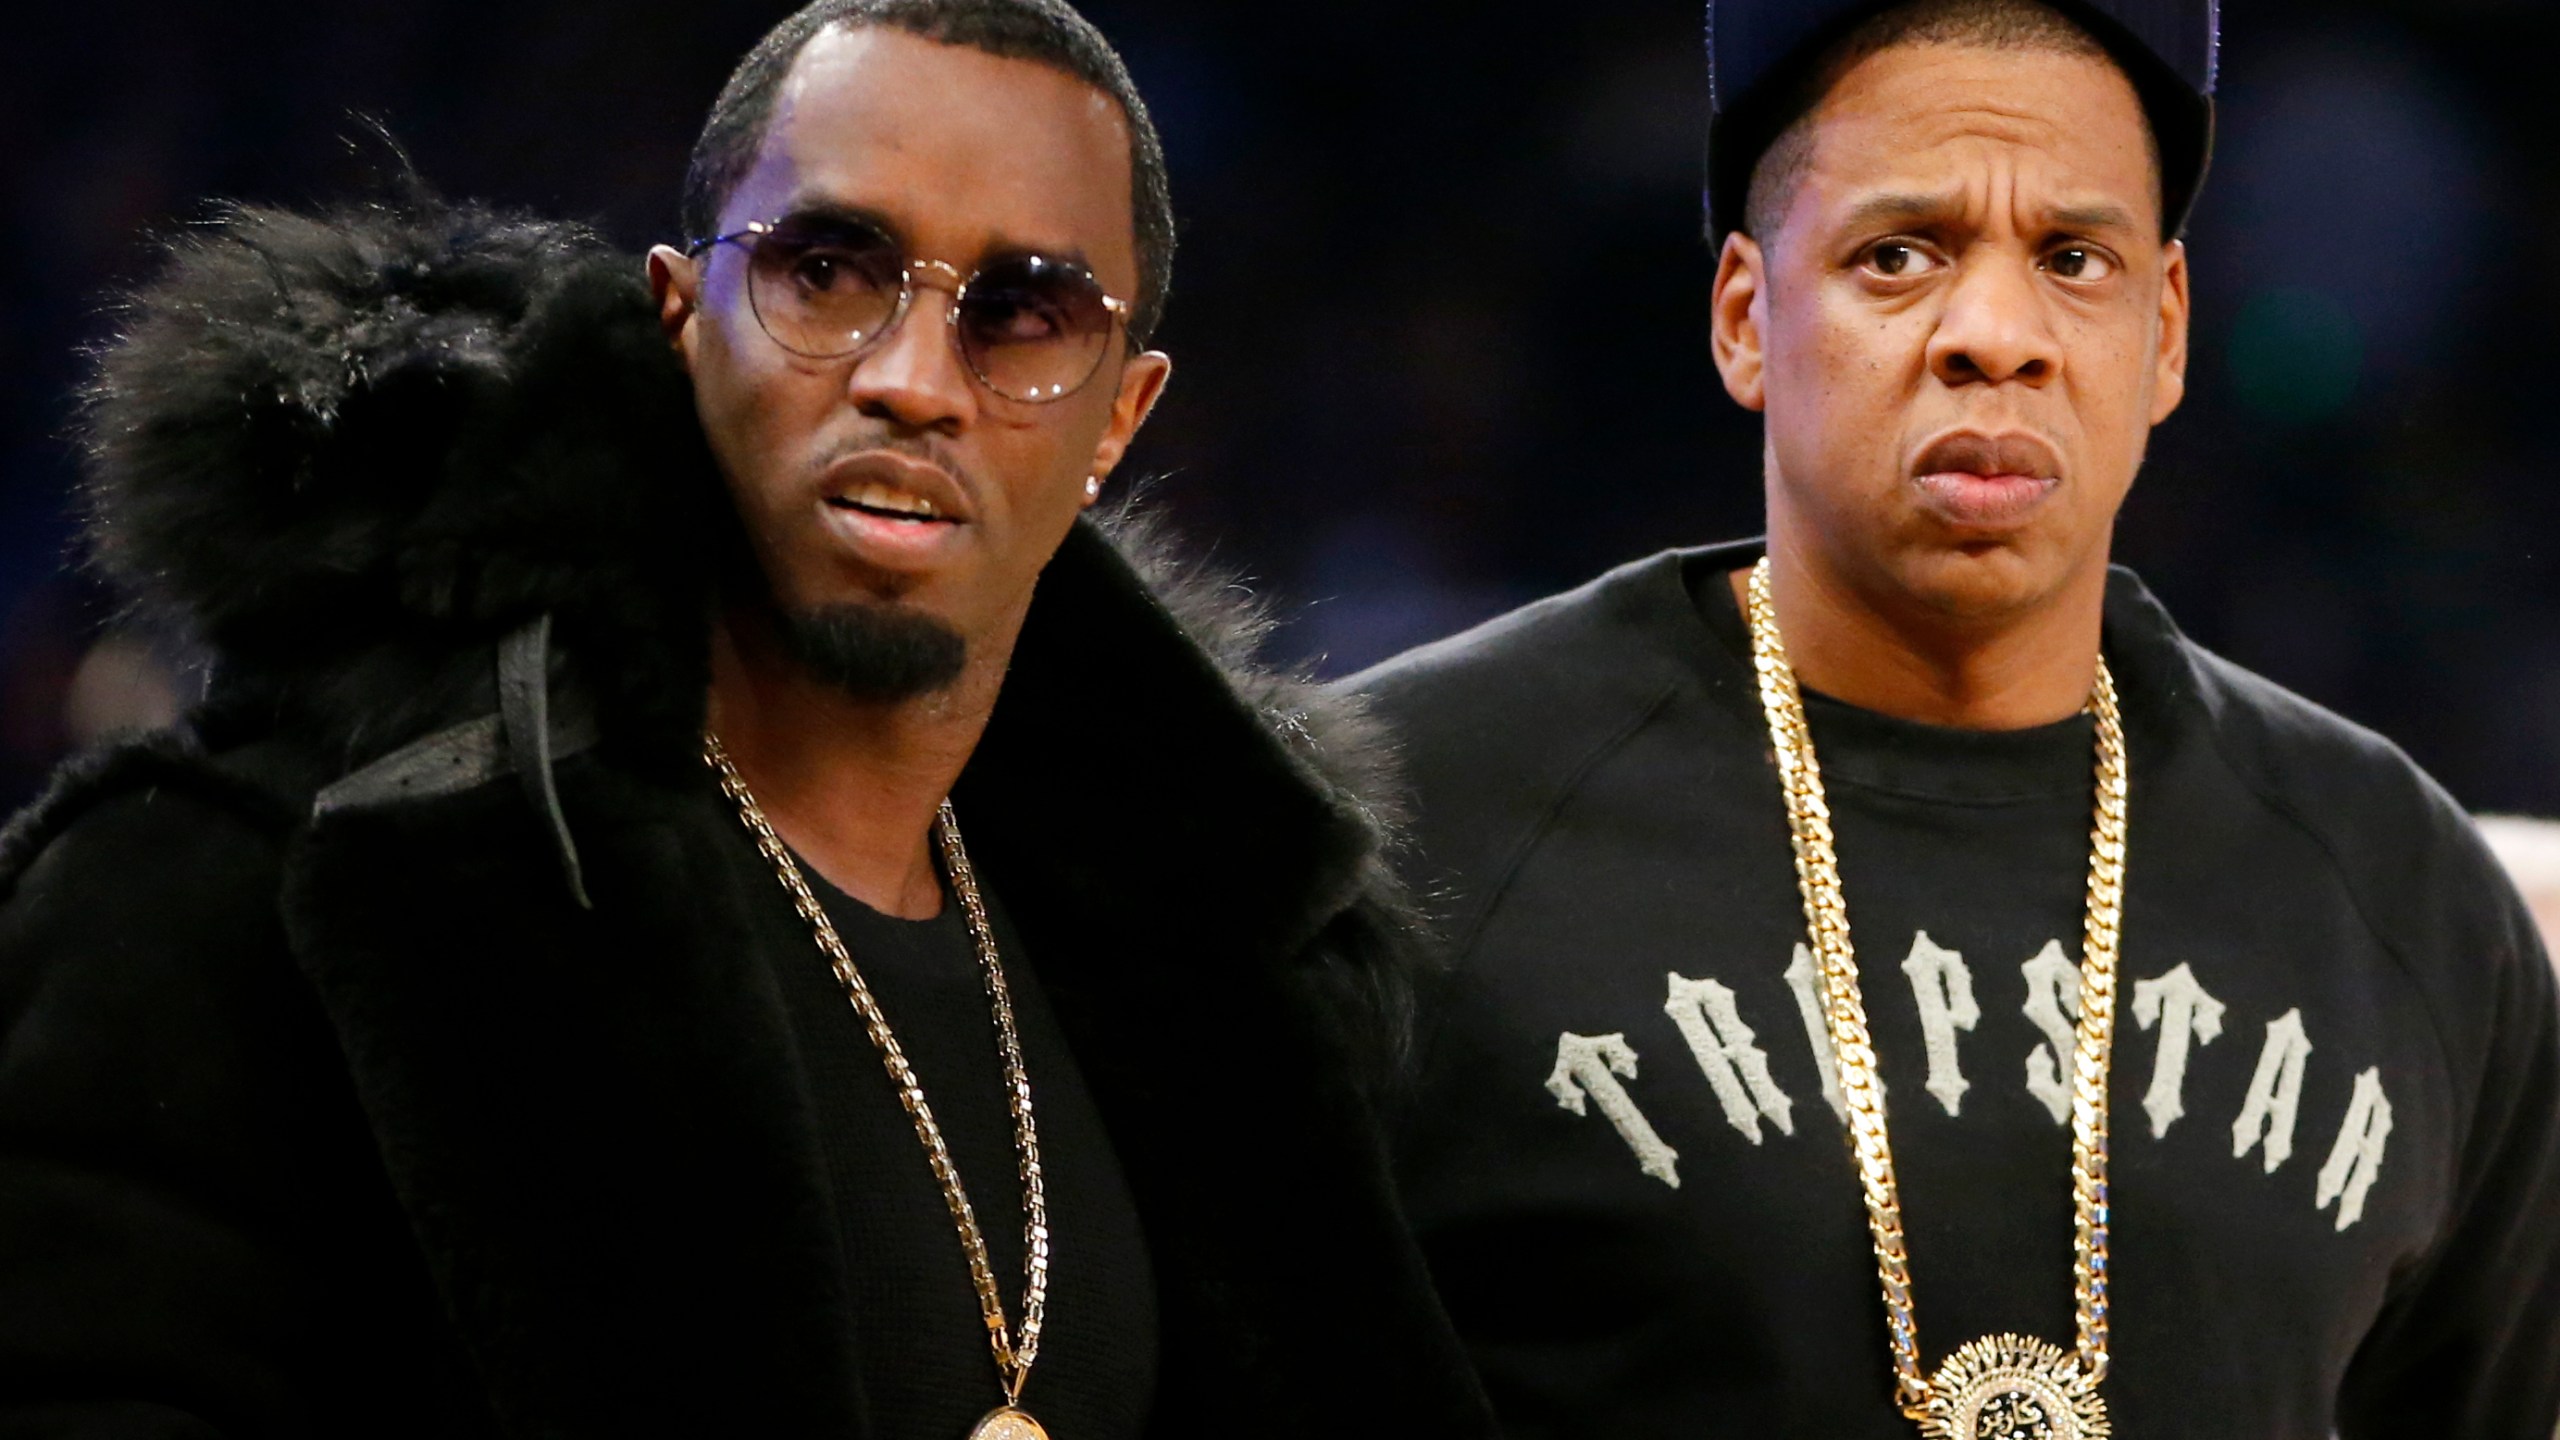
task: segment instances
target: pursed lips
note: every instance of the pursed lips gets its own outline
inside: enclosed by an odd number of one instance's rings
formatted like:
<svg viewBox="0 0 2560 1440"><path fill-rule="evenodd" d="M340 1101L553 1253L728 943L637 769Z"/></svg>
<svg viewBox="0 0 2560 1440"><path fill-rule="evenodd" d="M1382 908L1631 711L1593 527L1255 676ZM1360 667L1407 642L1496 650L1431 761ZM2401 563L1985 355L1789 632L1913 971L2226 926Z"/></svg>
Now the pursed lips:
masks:
<svg viewBox="0 0 2560 1440"><path fill-rule="evenodd" d="M2060 484L2061 461L2054 447L2040 437L2018 430L1995 435L1962 430L1939 438L1926 446L1913 466L1913 478L1927 508L1948 524L1969 530L2000 530L2020 525Z"/></svg>

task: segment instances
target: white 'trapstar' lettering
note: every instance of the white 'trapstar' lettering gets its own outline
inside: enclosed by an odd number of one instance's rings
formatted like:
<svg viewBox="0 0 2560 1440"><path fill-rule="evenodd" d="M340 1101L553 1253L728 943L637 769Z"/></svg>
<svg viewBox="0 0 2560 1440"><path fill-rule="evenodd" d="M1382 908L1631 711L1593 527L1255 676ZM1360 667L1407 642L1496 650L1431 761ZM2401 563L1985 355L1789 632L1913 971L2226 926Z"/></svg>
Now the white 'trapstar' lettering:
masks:
<svg viewBox="0 0 2560 1440"><path fill-rule="evenodd" d="M1595 1102L1635 1154L1643 1172L1677 1189L1676 1152L1663 1142L1620 1083L1620 1079L1636 1079L1638 1057L1620 1032L1594 1037L1565 1032L1559 1038L1556 1062L1545 1086L1564 1109L1576 1115L1586 1115L1586 1098Z"/></svg>
<svg viewBox="0 0 2560 1440"><path fill-rule="evenodd" d="M1958 1116L1963 1095L1970 1085L1961 1074L1956 1032L1974 1030L1980 1018L1969 971L1958 952L1941 947L1920 931L1902 967L1911 983L1923 1028L1929 1075L1924 1087L1937 1099L1950 1117Z"/></svg>
<svg viewBox="0 0 2560 1440"><path fill-rule="evenodd" d="M1783 977L1794 995L1817 1071L1821 1096L1845 1126L1847 1119L1845 1102L1839 1082L1835 1052L1828 1032L1815 963L1808 946L1799 941L1794 947L1792 961Z"/></svg>
<svg viewBox="0 0 2560 1440"><path fill-rule="evenodd" d="M1791 1101L1773 1081L1765 1052L1756 1046L1756 1034L1739 1015L1733 990L1714 980L1692 980L1674 973L1668 975L1668 991L1663 1010L1678 1028L1718 1098L1729 1122L1755 1145L1762 1143L1760 1119L1765 1115L1781 1133L1792 1135Z"/></svg>
<svg viewBox="0 0 2560 1440"><path fill-rule="evenodd" d="M2028 988L2023 1013L2047 1038L2026 1057L2026 1087L2031 1096L2044 1104L2057 1125L2069 1124L2072 1100L2071 1087L2064 1079L2060 1059L2074 1054L2078 1013L2079 973L2056 938L2020 967Z"/></svg>
<svg viewBox="0 0 2560 1440"><path fill-rule="evenodd" d="M2334 1200L2341 1202L2335 1227L2340 1232L2360 1221L2366 1196L2379 1173L2392 1123L2392 1109L2382 1087L2378 1068L2368 1068L2357 1076L2348 1111L2332 1150L2317 1178L2315 1208L2324 1209Z"/></svg>
<svg viewBox="0 0 2560 1440"><path fill-rule="evenodd" d="M2225 1006L2202 988L2187 964L2182 963L2163 976L2137 982L2134 991L2134 1014L2140 1028L2161 1030L2151 1084L2143 1102L2154 1139L2163 1138L2174 1121L2183 1115L2182 1093L2191 1044L2209 1044L2219 1037Z"/></svg>
<svg viewBox="0 0 2560 1440"><path fill-rule="evenodd" d="M2240 1158L2263 1139L2263 1169L2271 1175L2292 1153L2300 1094L2307 1058L2312 1051L2298 1007L2270 1022L2242 1112L2232 1126L2234 1159Z"/></svg>

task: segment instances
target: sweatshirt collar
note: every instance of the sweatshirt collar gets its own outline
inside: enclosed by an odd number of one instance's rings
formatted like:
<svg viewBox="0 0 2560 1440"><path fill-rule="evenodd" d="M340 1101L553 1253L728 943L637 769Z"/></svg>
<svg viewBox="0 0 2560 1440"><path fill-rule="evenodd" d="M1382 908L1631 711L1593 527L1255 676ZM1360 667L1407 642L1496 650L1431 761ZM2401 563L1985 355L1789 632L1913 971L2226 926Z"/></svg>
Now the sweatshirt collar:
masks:
<svg viewBox="0 0 2560 1440"><path fill-rule="evenodd" d="M1873 711L1808 689L1807 710L1826 781L1912 797L1958 803L1989 804L2088 794L2094 724L2086 714L2016 731L1977 731L1920 722ZM1763 724L1756 687L1747 682L1753 661L1747 625L1724 577L1765 554L1765 541L1751 540L1674 552L1657 588L1656 616L1663 635L1702 671L1741 672L1746 684L1711 684L1709 691L1757 732ZM2137 756L2170 740L2176 700L2194 689L2176 627L2132 571L2118 565L2109 571L2102 643L2118 682L2130 744Z"/></svg>

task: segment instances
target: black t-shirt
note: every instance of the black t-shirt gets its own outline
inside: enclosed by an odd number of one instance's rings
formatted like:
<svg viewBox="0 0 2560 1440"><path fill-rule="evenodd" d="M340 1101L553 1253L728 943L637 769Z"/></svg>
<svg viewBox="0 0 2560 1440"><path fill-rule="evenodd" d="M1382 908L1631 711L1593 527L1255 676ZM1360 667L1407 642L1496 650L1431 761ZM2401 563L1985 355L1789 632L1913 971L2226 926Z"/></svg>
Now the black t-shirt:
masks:
<svg viewBox="0 0 2560 1440"><path fill-rule="evenodd" d="M843 1238L857 1330L854 1340L872 1434L887 1440L958 1440L1003 1397L961 1240L895 1087L821 950L776 885L791 937L772 957L810 1091ZM1046 1321L1023 1405L1058 1440L1133 1440L1144 1431L1155 1389L1158 1337L1153 1272L1131 1194L1103 1123L1024 948L992 892L987 895L1033 1096L1052 1242ZM1022 1197L997 1038L978 960L956 899L926 922L885 917L808 872L808 877L914 1068L971 1200L1010 1323L1020 1326L1023 1273Z"/></svg>
<svg viewBox="0 0 2560 1440"><path fill-rule="evenodd" d="M1756 553L1739 547L1657 557L1358 679L1401 733L1422 809L1417 879L1443 899L1457 969L1425 1019L1423 1067L1399 1156L1407 1204L1443 1292L1513 1437L1801 1435L1902 1440L1864 1211L1836 1108L1779 788L1728 575ZM2130 862L2112 1084L2114 1370L2103 1387L2120 1435L2271 1440L2418 1434L2548 1438L2560 1407L2560 1075L2551 975L2521 908L2456 809L2388 745L2188 645L2128 574L2111 584L2105 645L2125 700L2131 773ZM2091 721L1987 734L1910 724L1809 695L1901 1182L1924 1367L1980 1335L2017 1330L2069 1348L2073 1334L2068 1067L2093 794Z"/></svg>

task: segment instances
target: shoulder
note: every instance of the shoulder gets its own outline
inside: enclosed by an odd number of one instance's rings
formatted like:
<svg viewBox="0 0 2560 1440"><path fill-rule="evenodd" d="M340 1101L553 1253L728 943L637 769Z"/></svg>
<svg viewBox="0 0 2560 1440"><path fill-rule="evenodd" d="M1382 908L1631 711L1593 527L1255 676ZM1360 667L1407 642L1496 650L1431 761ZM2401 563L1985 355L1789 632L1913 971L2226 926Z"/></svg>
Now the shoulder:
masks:
<svg viewBox="0 0 2560 1440"><path fill-rule="evenodd" d="M2119 569L2110 577L2106 641L2110 657L2139 693L2160 697L2150 720L2135 720L2181 750L2200 738L2224 775L2263 810L2313 843L2372 912L2367 919L2456 893L2463 904L2512 900L2512 891L2463 808L2396 743L2207 649L2184 635L2164 609L2130 572Z"/></svg>
<svg viewBox="0 0 2560 1440"><path fill-rule="evenodd" d="M66 763L43 797L11 820L0 836L0 968L17 971L55 952L127 951L156 935L195 949L241 937L243 921L272 930L285 849L299 816L289 762L260 748L213 757L180 736L162 734L128 742Z"/></svg>
<svg viewBox="0 0 2560 1440"><path fill-rule="evenodd" d="M216 1279L235 1297L282 1299L301 1293L298 1268L313 1216L328 1212L334 1263L345 1262L349 1217L341 1184L380 1185L336 1033L294 956L282 884L296 829L226 764L162 741L148 755L133 746L67 771L50 802L23 816L12 832L21 844L0 903L0 1232L78 1211L84 1239L11 1276L14 1296L53 1300L94 1281L162 1311L180 1334ZM37 1318L10 1339L45 1344L73 1333ZM31 1253L0 1240L0 1271ZM143 1273L183 1249L182 1263Z"/></svg>
<svg viewBox="0 0 2560 1440"><path fill-rule="evenodd" d="M1387 729L1416 811L1408 870L1442 911L1462 952L1469 922L1595 763L1640 729L1681 687L1698 683L1698 647L1707 642L1688 589L1688 573L1715 552L1673 551L1632 562L1583 585L1398 657L1339 683L1362 698Z"/></svg>
<svg viewBox="0 0 2560 1440"><path fill-rule="evenodd" d="M1556 594L1343 680L1386 723L1425 804L1433 803L1431 775L1456 763L1478 778L1486 772L1514 775L1551 767L1606 741L1696 674L1696 647L1705 638L1687 585L1689 569L1714 551L1667 551L1623 565L1571 591Z"/></svg>
<svg viewBox="0 0 2560 1440"><path fill-rule="evenodd" d="M50 798L13 822L11 870L0 878L0 1056L0 1130L79 1132L149 1165L194 1165L196 1174L235 1174L245 1135L271 1136L337 1101L342 1065L326 1018L294 958L284 903L284 877L299 830L283 800L251 776L259 757L208 757L165 739L112 752L66 770Z"/></svg>
<svg viewBox="0 0 2560 1440"><path fill-rule="evenodd" d="M2191 642L2182 642L2196 681L2195 696L2222 759L2262 803L2308 834L2364 892L2409 901L2457 892L2468 902L2511 899L2504 876L2464 808L2393 741Z"/></svg>
<svg viewBox="0 0 2560 1440"><path fill-rule="evenodd" d="M1403 731L1517 728L1525 717L1515 712L1487 715L1486 706L1508 708L1520 701L1580 697L1601 708L1626 697L1628 687L1604 682L1624 674L1629 657L1660 647L1667 617L1689 606L1683 568L1694 553L1671 550L1620 566L1570 591L1545 598L1449 637L1417 648L1343 681Z"/></svg>

